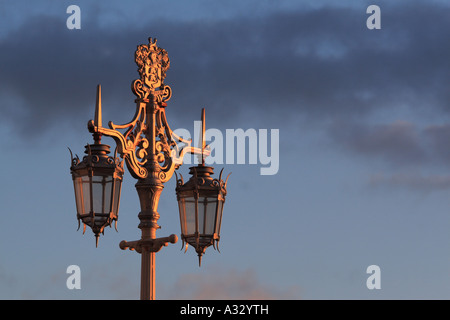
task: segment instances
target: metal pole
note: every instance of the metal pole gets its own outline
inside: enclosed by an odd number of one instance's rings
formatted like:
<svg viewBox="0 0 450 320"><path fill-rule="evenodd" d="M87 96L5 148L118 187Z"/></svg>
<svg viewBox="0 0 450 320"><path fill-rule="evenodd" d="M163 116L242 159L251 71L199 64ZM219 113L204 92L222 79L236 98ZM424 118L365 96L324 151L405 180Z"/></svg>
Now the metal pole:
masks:
<svg viewBox="0 0 450 320"><path fill-rule="evenodd" d="M141 287L140 300L155 300L155 252L150 252L148 248L143 248L141 255Z"/></svg>
<svg viewBox="0 0 450 320"><path fill-rule="evenodd" d="M149 142L148 153L148 174L147 178L139 180L136 186L139 195L141 206L141 211L139 215L140 222L139 227L142 231L142 242L145 243L156 239L156 230L160 228L157 222L160 216L157 211L159 200L163 187L163 185L159 178L160 169L157 165L156 156L156 129L155 116L158 106L156 101L153 99L147 103L146 109L148 130L147 128L146 136ZM141 255L141 300L155 300L155 253L152 246L143 245Z"/></svg>
<svg viewBox="0 0 450 320"><path fill-rule="evenodd" d="M149 185L140 181L136 185L141 204L141 211L138 216L140 220L139 228L140 228L142 232L140 253L141 253L141 300L155 300L155 257L156 230L161 227L156 223L160 216L157 210L160 195L164 186L160 185Z"/></svg>

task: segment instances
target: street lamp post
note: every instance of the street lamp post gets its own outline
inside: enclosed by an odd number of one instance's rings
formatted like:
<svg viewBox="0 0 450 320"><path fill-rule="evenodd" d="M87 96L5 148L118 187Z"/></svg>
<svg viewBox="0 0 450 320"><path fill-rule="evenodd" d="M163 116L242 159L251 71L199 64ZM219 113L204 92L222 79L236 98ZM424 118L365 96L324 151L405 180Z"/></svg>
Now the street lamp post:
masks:
<svg viewBox="0 0 450 320"><path fill-rule="evenodd" d="M139 197L141 210L138 215L140 222L141 236L140 240L120 242L120 248L134 250L141 254L141 287L140 298L144 300L155 300L155 253L170 243L176 243L178 238L175 234L165 237L156 238L156 230L160 228L159 222L158 204L164 185L183 162L183 158L186 153L197 154L202 158L201 164L191 168L192 178L184 184L182 176L177 182L176 192L179 204L182 240L184 244L193 246L198 254L200 263L202 254L208 246L218 244L223 205L225 201L227 178L225 182L221 179L211 179L212 167L205 166L204 159L210 152L205 143L205 113L202 109L202 136L201 147L192 147L192 141L181 138L170 129L166 118L165 109L172 94L171 88L163 82L171 63L165 50L157 46L156 39L149 38L149 45L139 45L135 53L135 57L140 78L132 82L132 90L136 97L136 112L132 121L123 125L116 125L110 121L107 128L102 126L101 86L97 86L97 97L94 120L88 121L88 129L93 135L95 143L86 146L86 156L81 160L72 156L71 171L74 184L78 223L83 222L83 234L87 224L95 234L97 246L99 236L114 220L117 224L124 161L130 173L137 181L135 186ZM107 156L111 147L101 143L101 136L111 136L117 144L114 157ZM122 161L117 157L117 153L121 155ZM124 134L118 130L125 130Z"/></svg>

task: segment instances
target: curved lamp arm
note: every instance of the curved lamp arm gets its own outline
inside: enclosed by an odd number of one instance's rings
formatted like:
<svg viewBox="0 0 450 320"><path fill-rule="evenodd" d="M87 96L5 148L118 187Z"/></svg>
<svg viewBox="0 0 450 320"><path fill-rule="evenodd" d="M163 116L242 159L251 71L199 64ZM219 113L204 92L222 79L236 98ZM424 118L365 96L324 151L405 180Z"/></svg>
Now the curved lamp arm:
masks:
<svg viewBox="0 0 450 320"><path fill-rule="evenodd" d="M165 112L166 100L164 97L170 98L171 90L167 90L168 86L164 85L164 90L156 91L163 93L161 98L154 102L158 104L155 116L156 121L149 121L148 112L147 108L149 103L148 100L137 100L137 105L135 114L133 118L128 124L117 125L110 121L107 128L102 126L101 88L102 86L98 85L96 107L94 120L88 121L88 128L90 132L111 137L115 140L117 147L117 151L126 162L128 168L132 176L137 179L142 178L146 178L148 174L148 170L146 166L151 145L155 146L155 155L160 171L160 178L163 183L169 181L175 171L183 162L184 155L188 153L202 155L202 159L210 155L210 151L205 145L204 135L205 129L205 109L202 110L202 148L192 147L192 140L187 140L180 137L173 132L168 124ZM155 136L149 134L152 130L148 126L155 125ZM179 141L185 144L181 149L178 146ZM122 129L127 129L124 133L119 132Z"/></svg>

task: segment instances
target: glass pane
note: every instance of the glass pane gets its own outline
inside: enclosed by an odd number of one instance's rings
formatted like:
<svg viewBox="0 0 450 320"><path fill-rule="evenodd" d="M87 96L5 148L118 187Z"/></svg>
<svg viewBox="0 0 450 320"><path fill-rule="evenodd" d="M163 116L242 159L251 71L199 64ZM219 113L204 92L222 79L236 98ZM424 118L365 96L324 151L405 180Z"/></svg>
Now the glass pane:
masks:
<svg viewBox="0 0 450 320"><path fill-rule="evenodd" d="M186 234L194 234L196 231L196 220L195 215L196 217L195 204L195 200L192 198L186 198L185 202L186 214L185 212L186 218Z"/></svg>
<svg viewBox="0 0 450 320"><path fill-rule="evenodd" d="M218 214L216 228L215 233L220 234L220 229L222 217L224 201L220 200L219 201L218 210Z"/></svg>
<svg viewBox="0 0 450 320"><path fill-rule="evenodd" d="M93 209L95 213L103 213L104 211L104 202L105 196L104 192L105 178L102 176L93 176L92 179L92 186L93 190L92 194L93 198Z"/></svg>
<svg viewBox="0 0 450 320"><path fill-rule="evenodd" d="M75 197L76 203L77 213L82 214L84 213L83 196L82 186L82 182L81 177L77 177L79 178L74 179L74 185Z"/></svg>
<svg viewBox="0 0 450 320"><path fill-rule="evenodd" d="M217 200L218 199L214 198L209 197L211 198L207 198L207 206L205 212L205 217L204 234L212 235L214 233L214 229L216 217Z"/></svg>
<svg viewBox="0 0 450 320"><path fill-rule="evenodd" d="M122 181L123 180L115 178L114 196L114 200L113 207L114 211L113 211L117 216L118 214L120 202L121 186Z"/></svg>
<svg viewBox="0 0 450 320"><path fill-rule="evenodd" d="M206 219L206 213L205 209L207 208L207 202L204 200L207 198L200 197L198 201L198 230L200 234L205 234L204 227Z"/></svg>
<svg viewBox="0 0 450 320"><path fill-rule="evenodd" d="M186 226L186 222L185 217L186 219L185 210L185 203L184 198L180 198L179 202L179 213L180 219L181 233L184 234L182 235L187 234Z"/></svg>
<svg viewBox="0 0 450 320"><path fill-rule="evenodd" d="M112 201L111 200L113 196L112 193L112 186L113 182L112 177L107 177L105 178L104 193L104 208L103 212L106 213L112 212L111 211L111 205Z"/></svg>
<svg viewBox="0 0 450 320"><path fill-rule="evenodd" d="M87 176L82 176L82 189L84 209L84 213L88 213L91 211L90 204L90 178Z"/></svg>
<svg viewBox="0 0 450 320"><path fill-rule="evenodd" d="M208 235L212 235L215 231L216 216L217 204L217 198L213 197L201 197L198 202L199 224L199 230L200 234Z"/></svg>

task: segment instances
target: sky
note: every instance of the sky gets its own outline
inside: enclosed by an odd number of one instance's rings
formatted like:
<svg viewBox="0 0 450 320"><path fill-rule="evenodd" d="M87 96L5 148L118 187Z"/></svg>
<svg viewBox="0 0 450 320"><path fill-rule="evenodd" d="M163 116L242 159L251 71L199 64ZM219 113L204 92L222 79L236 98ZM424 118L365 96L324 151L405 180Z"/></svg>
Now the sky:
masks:
<svg viewBox="0 0 450 320"><path fill-rule="evenodd" d="M85 124L94 117L96 86L102 84L103 122L125 123L131 120L136 109L130 83L139 77L133 56L138 44L148 44L148 37L158 38L158 45L167 50L171 63L164 82L174 90L166 111L171 129L184 128L193 132L194 122L200 120L201 108L206 108L206 129L278 130L278 170L273 174L261 175L262 161L240 164L227 162L214 164L216 175L222 167L230 175L221 231L220 253L208 248L200 266L192 246L185 254L180 242L165 247L156 254L156 298L166 299L450 299L450 152L447 146L450 142L450 4L446 1L280 1L270 0L226 1L211 0L171 1L0 1L0 144L2 151L0 207L0 299L139 299L140 254L119 249L120 240L139 240L139 203L134 185L136 181L127 171L123 183L117 231L107 228L95 248L95 238L89 228L84 235L78 228L68 147L80 156L92 138ZM180 233L174 177L164 186L158 210L160 214L158 237ZM77 4L81 11L81 29L67 29L68 6ZM81 289L67 288L68 266L78 265L81 272ZM381 29L369 29L367 8L374 3L380 8ZM367 267L378 265L380 289L369 289ZM188 176L188 163L178 170ZM101 141L114 146L114 140L105 138Z"/></svg>

